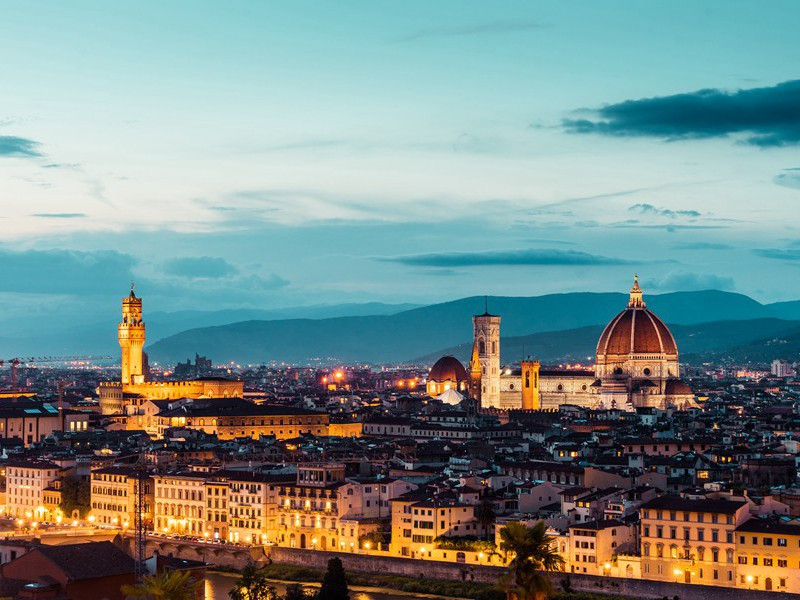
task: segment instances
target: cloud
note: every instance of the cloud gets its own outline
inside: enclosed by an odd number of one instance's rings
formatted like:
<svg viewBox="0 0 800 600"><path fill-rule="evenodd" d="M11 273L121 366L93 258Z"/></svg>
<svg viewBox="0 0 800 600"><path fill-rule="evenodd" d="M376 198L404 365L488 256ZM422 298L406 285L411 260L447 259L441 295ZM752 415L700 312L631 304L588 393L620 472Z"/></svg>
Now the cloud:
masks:
<svg viewBox="0 0 800 600"><path fill-rule="evenodd" d="M727 137L733 134L743 134L745 143L760 147L776 147L800 144L800 80L792 80L769 87L742 89L731 92L718 89L706 89L674 95L633 100L612 104L593 110L593 118L565 119L562 124L568 132L581 134L592 133L616 136L638 136L653 137L669 140Z"/></svg>
<svg viewBox="0 0 800 600"><path fill-rule="evenodd" d="M84 218L88 215L84 213L36 213L31 215L34 217L40 218L63 219Z"/></svg>
<svg viewBox="0 0 800 600"><path fill-rule="evenodd" d="M456 27L426 28L410 34L398 40L404 42L414 41L424 39L500 34L509 33L516 33L534 30L542 29L543 25L539 23L531 21L499 21Z"/></svg>
<svg viewBox="0 0 800 600"><path fill-rule="evenodd" d="M238 271L235 266L231 264L223 258L217 257L201 256L203 257L189 257L177 258L166 261L164 265L164 272L169 275L194 279L197 278L216 279L235 275Z"/></svg>
<svg viewBox="0 0 800 600"><path fill-rule="evenodd" d="M800 249L754 249L753 252L757 255L766 258L788 261L800 261Z"/></svg>
<svg viewBox="0 0 800 600"><path fill-rule="evenodd" d="M677 244L672 247L681 250L724 250L731 249L734 247L726 243L703 242L693 242L691 243Z"/></svg>
<svg viewBox="0 0 800 600"><path fill-rule="evenodd" d="M773 178L773 182L778 185L789 188L800 189L800 168L790 168L785 170Z"/></svg>
<svg viewBox="0 0 800 600"><path fill-rule="evenodd" d="M109 293L116 289L123 289L130 284L132 277L132 269L136 261L132 256L111 250L87 252L68 250L31 250L20 252L0 249L0 292L89 295L97 293Z"/></svg>
<svg viewBox="0 0 800 600"><path fill-rule="evenodd" d="M651 204L643 203L639 203L633 205L628 208L628 211L644 214L663 216L671 218L686 217L696 218L702 216L701 212L694 210L678 210L676 211L657 207Z"/></svg>
<svg viewBox="0 0 800 600"><path fill-rule="evenodd" d="M374 260L414 266L453 268L472 266L522 266L545 265L573 266L582 265L615 265L630 264L626 260L595 255L578 251L547 249L529 249L527 250L503 250L479 252L459 252L422 254L391 257L375 257Z"/></svg>
<svg viewBox="0 0 800 600"><path fill-rule="evenodd" d="M661 291L691 291L715 289L720 290L731 290L735 289L735 282L731 277L727 277L711 274L700 274L683 271L675 271L660 277L654 278L646 282L646 288Z"/></svg>
<svg viewBox="0 0 800 600"><path fill-rule="evenodd" d="M13 157L40 157L44 155L38 149L40 143L30 139L14 136L0 136L0 157L4 156Z"/></svg>

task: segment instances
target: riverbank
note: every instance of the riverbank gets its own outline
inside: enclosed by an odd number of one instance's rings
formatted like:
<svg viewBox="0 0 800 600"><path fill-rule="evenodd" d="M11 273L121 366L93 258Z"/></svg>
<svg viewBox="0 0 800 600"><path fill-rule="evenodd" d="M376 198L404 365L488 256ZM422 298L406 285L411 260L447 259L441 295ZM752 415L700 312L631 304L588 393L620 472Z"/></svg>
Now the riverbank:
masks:
<svg viewBox="0 0 800 600"><path fill-rule="evenodd" d="M364 592L372 596L380 595L411 594L420 598L427 598L467 600L505 600L506 596L505 591L497 585L483 583L451 581L430 579L418 579L410 577L385 574L371 574L352 572L347 572L347 582L354 590ZM300 583L314 586L322 581L325 570L284 564L272 563L263 567L262 571L266 577L279 583ZM560 590L552 595L552 600L633 600L632 598L616 595L608 595L583 592L568 592ZM218 571L231 575L235 575L235 571Z"/></svg>

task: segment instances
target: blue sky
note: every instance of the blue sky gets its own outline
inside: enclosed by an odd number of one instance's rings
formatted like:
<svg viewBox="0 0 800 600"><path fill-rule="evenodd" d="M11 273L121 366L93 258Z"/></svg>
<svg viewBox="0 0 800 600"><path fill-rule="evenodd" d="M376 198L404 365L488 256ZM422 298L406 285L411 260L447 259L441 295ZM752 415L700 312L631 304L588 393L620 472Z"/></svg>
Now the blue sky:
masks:
<svg viewBox="0 0 800 600"><path fill-rule="evenodd" d="M0 200L2 207L0 310L50 310L53 297L69 312L116 305L130 278L158 309L256 307L365 301L428 302L475 294L529 295L578 290L625 290L636 271L647 291L717 288L741 291L765 302L800 298L798 219L800 212L800 44L796 44L800 3L738 1L647 3L611 2L192 2L68 2L7 3L0 21Z"/></svg>

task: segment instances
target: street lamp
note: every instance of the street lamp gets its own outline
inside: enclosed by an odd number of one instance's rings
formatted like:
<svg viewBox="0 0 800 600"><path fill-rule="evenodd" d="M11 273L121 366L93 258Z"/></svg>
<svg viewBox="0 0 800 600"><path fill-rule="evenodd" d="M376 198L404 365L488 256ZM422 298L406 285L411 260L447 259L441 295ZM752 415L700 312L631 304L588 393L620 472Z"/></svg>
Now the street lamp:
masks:
<svg viewBox="0 0 800 600"><path fill-rule="evenodd" d="M676 584L678 582L678 578L681 573L680 569L676 569L678 568L674 569L673 573L675 576L675 580Z"/></svg>
<svg viewBox="0 0 800 600"><path fill-rule="evenodd" d="M749 587L751 587L754 581L754 576L752 575L748 575L746 576L746 580L747 582Z"/></svg>
<svg viewBox="0 0 800 600"><path fill-rule="evenodd" d="M610 574L611 564L610 562L606 562L603 566L606 575L608 575Z"/></svg>

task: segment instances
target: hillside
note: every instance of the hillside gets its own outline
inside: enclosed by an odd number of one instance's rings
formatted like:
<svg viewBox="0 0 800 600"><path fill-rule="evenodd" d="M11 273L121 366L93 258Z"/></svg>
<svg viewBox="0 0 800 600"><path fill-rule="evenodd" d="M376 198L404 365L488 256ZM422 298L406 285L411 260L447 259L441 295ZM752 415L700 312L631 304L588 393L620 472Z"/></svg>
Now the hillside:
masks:
<svg viewBox="0 0 800 600"><path fill-rule="evenodd" d="M152 360L171 363L197 353L210 355L214 360L251 363L275 360L300 363L317 358L329 362L398 362L425 355L437 348L447 348L471 340L471 316L484 310L484 297L471 297L387 315L357 316L320 319L253 320L220 326L191 329L158 341L147 348ZM627 295L618 293L572 293L529 297L489 297L489 311L501 315L503 337L518 337L542 332L563 331L606 324L627 303ZM691 324L724 320L747 320L771 317L769 308L741 294L710 290L697 292L681 292L647 296L648 305L668 323Z"/></svg>
<svg viewBox="0 0 800 600"><path fill-rule="evenodd" d="M768 361L775 357L786 357L783 353L791 349L791 343L780 345L774 343L770 345L766 340L781 339L788 335L797 335L792 340L796 342L795 355L800 351L800 322L775 319L756 319L743 321L722 321L690 325L670 325L683 360L700 360L722 354L727 355L733 352L745 357L747 348L752 356L762 355L761 360ZM597 342L604 326L595 326L570 330L537 333L533 335L502 338L502 362L508 364L516 363L526 355L532 355L544 363L585 362L593 360ZM428 365L444 355L451 354L466 363L470 359L471 343L465 343L432 352L417 358L413 361ZM771 349L775 355L767 359L770 353L761 349Z"/></svg>

